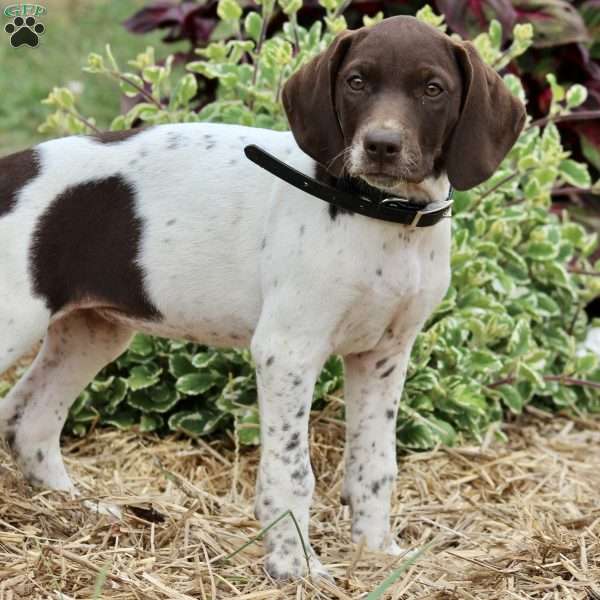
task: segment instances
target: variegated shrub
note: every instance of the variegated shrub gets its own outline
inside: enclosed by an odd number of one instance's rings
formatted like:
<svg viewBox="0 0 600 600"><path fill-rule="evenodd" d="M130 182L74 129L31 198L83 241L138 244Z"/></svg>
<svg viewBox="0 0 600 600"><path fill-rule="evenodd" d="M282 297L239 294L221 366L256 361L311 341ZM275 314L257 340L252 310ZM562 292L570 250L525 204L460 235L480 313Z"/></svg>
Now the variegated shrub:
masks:
<svg viewBox="0 0 600 600"><path fill-rule="evenodd" d="M547 408L600 411L600 369L597 358L589 354L578 355L577 347L587 328L584 304L600 293L600 279L588 274L600 268L588 261L597 239L565 214L551 211L551 189L562 184L587 188L592 186L586 166L571 160L563 150L555 121L585 101L586 89L576 85L565 91L550 74L548 80L553 99L547 120L529 122L513 150L490 180L468 192L456 193L452 262L452 283L447 296L416 341L398 422L398 440L404 447L428 448L440 442L452 444L462 435L480 437L490 425L500 423L506 411L519 414L527 403L535 402ZM118 80L123 94L142 98L127 114L115 117L111 129L126 129L138 120L150 124L186 121L217 121L280 129L287 128L280 102L281 87L290 74L329 43L333 35L346 27L340 0L322 0L328 17L307 30L296 23L299 0L284 0L281 4L289 19L282 33L267 39L265 28L275 0L264 0L243 19L237 0L220 0L221 40L208 45L182 74L173 68L173 57L157 65L152 48L129 63L130 70L122 71L107 47L106 56L90 55L86 71ZM138 335L128 352L103 371L78 399L66 427L81 436L93 422L148 431L176 430L198 437L233 426L242 445L258 443L259 428L253 367L249 351L220 350ZM80 114L71 91L56 87L46 101L54 110L41 128L48 133L86 133L97 127L93 119ZM511 46L501 51L501 26L493 21L489 31L473 40L486 61L499 69L528 48L533 34L530 25L516 26ZM342 384L342 362L332 357L318 381L314 407L319 409ZM207 78L218 80L217 100L196 111L191 109L200 83ZM443 30L443 20L426 7L419 16ZM518 77L504 76L513 93L525 99Z"/></svg>

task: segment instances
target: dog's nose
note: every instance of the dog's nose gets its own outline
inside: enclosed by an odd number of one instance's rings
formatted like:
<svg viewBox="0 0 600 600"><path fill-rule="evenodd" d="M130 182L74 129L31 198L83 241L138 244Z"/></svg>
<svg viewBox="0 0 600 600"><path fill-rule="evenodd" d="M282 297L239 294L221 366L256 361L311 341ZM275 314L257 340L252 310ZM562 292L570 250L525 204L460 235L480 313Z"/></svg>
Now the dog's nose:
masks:
<svg viewBox="0 0 600 600"><path fill-rule="evenodd" d="M377 129L368 132L364 138L363 144L368 157L380 163L388 162L397 158L401 150L401 137L399 133L392 130L384 129Z"/></svg>

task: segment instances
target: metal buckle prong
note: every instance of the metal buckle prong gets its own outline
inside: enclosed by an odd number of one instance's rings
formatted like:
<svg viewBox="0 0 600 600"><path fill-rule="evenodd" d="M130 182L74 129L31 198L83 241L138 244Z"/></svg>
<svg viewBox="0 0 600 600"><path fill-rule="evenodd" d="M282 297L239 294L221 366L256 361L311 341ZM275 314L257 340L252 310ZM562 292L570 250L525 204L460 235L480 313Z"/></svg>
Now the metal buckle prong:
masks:
<svg viewBox="0 0 600 600"><path fill-rule="evenodd" d="M423 211L419 210L415 215L415 216L410 224L411 227L416 227L420 221L421 217L425 214L426 211Z"/></svg>

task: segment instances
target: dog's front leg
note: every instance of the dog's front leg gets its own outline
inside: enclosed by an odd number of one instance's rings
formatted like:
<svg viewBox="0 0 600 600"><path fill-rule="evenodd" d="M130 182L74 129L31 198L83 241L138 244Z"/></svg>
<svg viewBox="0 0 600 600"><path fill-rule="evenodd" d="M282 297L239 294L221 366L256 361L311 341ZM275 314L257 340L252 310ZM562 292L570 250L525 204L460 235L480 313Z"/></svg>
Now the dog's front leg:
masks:
<svg viewBox="0 0 600 600"><path fill-rule="evenodd" d="M373 352L344 357L345 371L344 395L346 406L345 478L342 493L342 501L350 505L352 516L352 540L358 542L364 537L368 549L382 551L392 554L401 552L390 531L390 501L397 473L396 450L396 420L399 400L402 392L410 351L409 345L400 354Z"/></svg>
<svg viewBox="0 0 600 600"><path fill-rule="evenodd" d="M289 513L268 531L265 538L268 555L265 564L266 571L275 579L285 579L302 576L307 573L307 554L309 558L311 575L326 576L326 572L310 547L308 535L309 512L314 486L314 478L309 457L308 424L314 384L327 354L326 350L315 352L315 339L303 339L290 333L285 334L273 329L271 324L263 322L259 327L252 344L252 352L256 364L261 428L261 457L257 483L256 514L264 528L289 510L299 526L299 533Z"/></svg>

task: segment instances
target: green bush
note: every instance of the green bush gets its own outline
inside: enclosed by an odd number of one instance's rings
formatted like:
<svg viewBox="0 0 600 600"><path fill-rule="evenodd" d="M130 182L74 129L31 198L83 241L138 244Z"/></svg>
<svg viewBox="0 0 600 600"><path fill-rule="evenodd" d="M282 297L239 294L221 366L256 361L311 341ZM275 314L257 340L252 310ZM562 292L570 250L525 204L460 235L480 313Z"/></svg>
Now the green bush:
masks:
<svg viewBox="0 0 600 600"><path fill-rule="evenodd" d="M446 297L418 337L412 355L398 421L398 443L409 448L429 448L439 442L451 444L463 435L480 437L490 424L501 420L506 411L518 414L529 401L554 410L600 411L600 365L593 354L578 356L575 348L588 327L583 306L600 292L600 279L585 274L600 267L587 261L598 241L565 213L552 213L550 191L556 185L592 186L587 169L564 153L554 120L584 102L587 90L578 84L566 90L548 75L553 101L547 120L528 124L519 140L493 177L473 190L456 194L453 223L452 282ZM127 96L143 95L144 101L113 120L111 129L127 129L138 119L146 123L213 121L283 129L287 128L279 97L284 82L301 65L328 45L334 34L346 28L338 0L321 0L328 11L324 26L317 22L308 31L296 23L299 0L281 1L289 20L280 34L265 40L265 24L274 7L274 0L262 0L261 11L250 12L240 24L241 9L235 0L220 0L219 13L224 31L239 33L233 41L213 43L198 52L201 58L187 65L187 73L174 73L172 57L157 65L152 48L129 63L130 71L122 71L107 48L105 56L90 54L86 71L116 79ZM66 428L81 436L93 422L149 431L170 429L193 435L205 435L233 425L242 444L257 444L259 428L254 373L249 351L225 351L138 335L127 352L101 372L74 405ZM41 127L44 132L90 133L96 126L93 119L82 116L70 91L56 87L45 102L55 110ZM502 28L495 20L488 31L473 41L488 64L501 68L529 47L533 33L530 25L515 26L512 45L501 51ZM314 394L318 409L342 383L342 362L334 356L323 371ZM199 86L193 72L218 80L217 100L196 112L190 108ZM418 16L443 30L444 22L427 7ZM525 100L519 79L507 74L504 79L513 93Z"/></svg>

